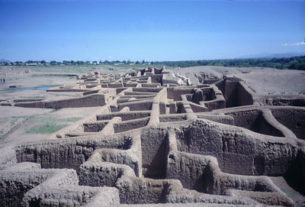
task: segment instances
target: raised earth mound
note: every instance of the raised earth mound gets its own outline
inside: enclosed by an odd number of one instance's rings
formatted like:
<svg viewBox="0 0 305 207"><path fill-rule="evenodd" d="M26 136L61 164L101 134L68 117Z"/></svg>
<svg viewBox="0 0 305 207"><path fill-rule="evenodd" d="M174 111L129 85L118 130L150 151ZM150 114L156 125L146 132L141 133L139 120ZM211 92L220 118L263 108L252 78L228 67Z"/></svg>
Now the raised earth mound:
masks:
<svg viewBox="0 0 305 207"><path fill-rule="evenodd" d="M28 143L16 146L14 160L0 155L0 206L151 206L177 207L181 206L305 206L305 98L300 95L258 95L242 80L237 76L229 75L221 77L213 75L200 76L200 83L195 85L185 76L173 73L164 69L149 68L122 75L103 75L96 71L78 77L79 81L74 86L53 88L48 91L65 92L83 92L82 97L49 101L39 100L18 100L12 105L22 107L49 108L83 107L100 106L95 115L81 120L61 130L48 140Z"/></svg>

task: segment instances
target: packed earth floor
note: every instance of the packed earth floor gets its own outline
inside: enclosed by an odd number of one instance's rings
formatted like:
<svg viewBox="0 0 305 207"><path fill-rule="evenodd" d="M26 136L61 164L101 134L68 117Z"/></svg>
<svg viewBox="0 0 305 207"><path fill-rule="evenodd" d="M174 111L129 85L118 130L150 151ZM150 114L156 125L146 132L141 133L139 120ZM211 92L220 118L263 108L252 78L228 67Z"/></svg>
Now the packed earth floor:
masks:
<svg viewBox="0 0 305 207"><path fill-rule="evenodd" d="M99 107L93 114L75 122L51 135L49 139L23 143L14 147L13 154L0 154L0 206L91 206L107 207L158 206L171 207L198 206L305 206L305 97L300 95L258 95L241 79L233 75L228 75L221 78L207 75L200 76L198 84L193 84L188 77L172 73L164 68L147 68L124 74L104 74L93 72L78 76L78 82L68 86L55 87L48 89L48 93L81 93L81 96L51 100L35 99L1 100L1 105L13 107L61 109L66 108Z"/></svg>

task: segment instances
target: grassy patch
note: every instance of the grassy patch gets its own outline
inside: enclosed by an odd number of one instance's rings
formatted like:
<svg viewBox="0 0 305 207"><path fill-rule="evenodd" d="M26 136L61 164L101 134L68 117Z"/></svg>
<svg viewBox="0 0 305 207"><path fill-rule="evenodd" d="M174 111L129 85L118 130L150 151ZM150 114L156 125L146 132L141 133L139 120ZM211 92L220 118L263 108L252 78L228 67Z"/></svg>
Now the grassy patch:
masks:
<svg viewBox="0 0 305 207"><path fill-rule="evenodd" d="M81 119L81 117L72 117L61 119L57 119L54 117L38 117L40 118L36 118L39 122L39 124L35 126L34 126L27 131L27 133L34 134L51 134L58 131L74 122L75 122Z"/></svg>
<svg viewBox="0 0 305 207"><path fill-rule="evenodd" d="M47 124L35 126L31 128L31 129L27 131L27 133L36 134L51 134L67 126L66 124L59 125L57 124L45 123Z"/></svg>
<svg viewBox="0 0 305 207"><path fill-rule="evenodd" d="M72 118L60 119L60 121L67 122L75 122L81 119L81 117L70 117Z"/></svg>
<svg viewBox="0 0 305 207"><path fill-rule="evenodd" d="M6 132L2 129L1 131L0 129L0 139L2 139L5 133Z"/></svg>

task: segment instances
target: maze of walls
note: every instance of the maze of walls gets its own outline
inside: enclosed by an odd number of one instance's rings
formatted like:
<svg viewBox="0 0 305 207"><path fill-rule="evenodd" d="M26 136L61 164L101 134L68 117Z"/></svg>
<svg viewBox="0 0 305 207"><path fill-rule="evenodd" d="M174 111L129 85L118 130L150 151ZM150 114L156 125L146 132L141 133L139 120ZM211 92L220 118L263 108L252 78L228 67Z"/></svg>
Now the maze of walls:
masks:
<svg viewBox="0 0 305 207"><path fill-rule="evenodd" d="M273 102L266 103L262 97L258 97L249 90L243 81L232 77L226 77L221 80L203 80L201 85L191 85L187 79L169 79L171 73L165 69L148 68L123 75L104 75L97 72L79 76L80 82L73 88L53 88L55 92L83 90L83 98L56 101L55 103L36 102L18 103L23 107L37 107L54 108L92 106L101 106L95 115L86 118L60 131L51 139L16 146L16 163L7 166L0 171L0 206L178 206L263 206L267 205L288 206L305 206L305 108L300 101L297 107L293 99L282 104L285 97L273 98Z"/></svg>

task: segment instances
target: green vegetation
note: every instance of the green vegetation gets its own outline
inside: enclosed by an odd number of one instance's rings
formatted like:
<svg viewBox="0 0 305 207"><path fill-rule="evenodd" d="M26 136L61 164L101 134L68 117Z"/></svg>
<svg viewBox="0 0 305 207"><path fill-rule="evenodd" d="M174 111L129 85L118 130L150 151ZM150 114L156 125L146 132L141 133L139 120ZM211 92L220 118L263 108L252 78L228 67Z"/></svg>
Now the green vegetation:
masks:
<svg viewBox="0 0 305 207"><path fill-rule="evenodd" d="M28 130L27 133L34 134L51 134L62 129L63 128L69 125L70 122L75 122L81 119L80 117L74 117L59 119L54 118L56 117L47 117L49 118L43 117L37 117L37 122L38 120L40 124L37 125Z"/></svg>
<svg viewBox="0 0 305 207"><path fill-rule="evenodd" d="M60 125L54 124L56 125L49 123L47 123L47 124L35 126L31 128L31 129L27 131L27 133L36 134L51 134L67 126L66 124Z"/></svg>
<svg viewBox="0 0 305 207"><path fill-rule="evenodd" d="M25 119L23 116L14 116L10 118L12 119L5 119L5 123L0 123L2 124L0 130L0 139L2 139L6 137L9 134L16 130L22 123ZM0 120L2 122L3 122L3 118L2 120Z"/></svg>
<svg viewBox="0 0 305 207"><path fill-rule="evenodd" d="M244 59L234 59L212 60L205 60L183 61L172 61L154 62L154 64L160 64L173 67L180 67L203 66L217 66L240 67L268 67L282 69L290 69L305 70L305 56L296 56L298 57L282 58L266 58Z"/></svg>
<svg viewBox="0 0 305 207"><path fill-rule="evenodd" d="M294 56L296 57L282 58L260 58L238 59L230 59L208 60L197 60L175 61L132 61L128 60L118 61L120 60L110 61L107 60L103 61L66 61L68 60L60 61L52 61L48 62L43 60L39 61L34 61L30 60L25 62L18 61L12 62L0 62L0 65L7 66L32 66L37 67L42 70L46 69L40 66L53 67L57 67L60 72L65 65L65 72L75 72L79 69L79 72L83 72L89 69L109 69L114 70L119 69L148 67L162 67L163 65L169 67L180 67L203 66L215 66L248 67L268 67L282 69L290 69L305 70L305 56Z"/></svg>
<svg viewBox="0 0 305 207"><path fill-rule="evenodd" d="M69 117L71 118L60 119L60 121L67 122L75 122L81 119L81 117Z"/></svg>

